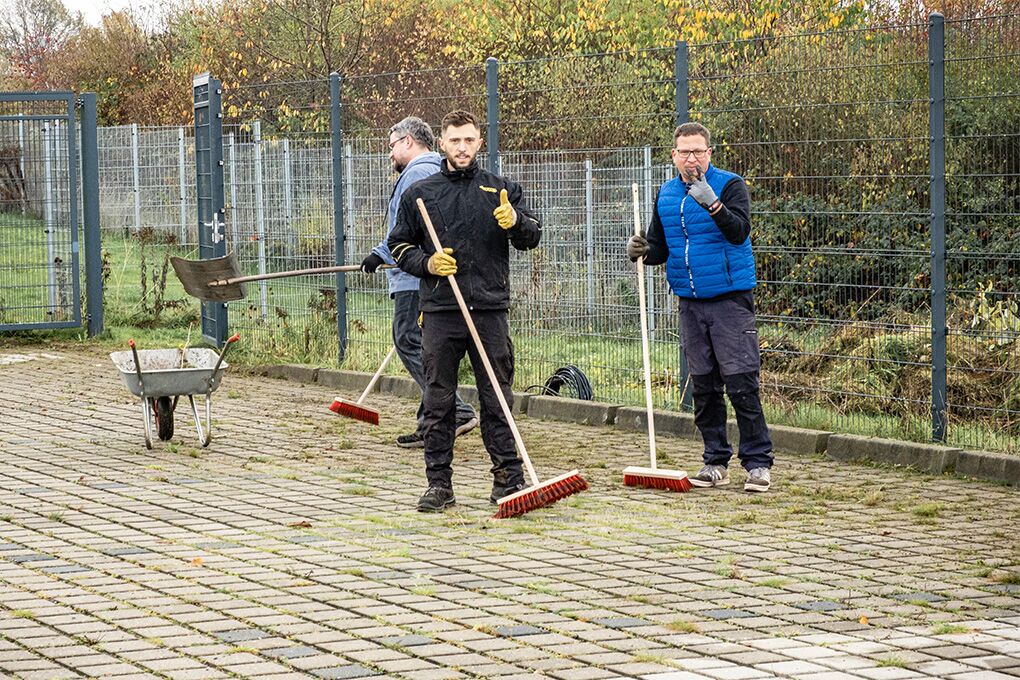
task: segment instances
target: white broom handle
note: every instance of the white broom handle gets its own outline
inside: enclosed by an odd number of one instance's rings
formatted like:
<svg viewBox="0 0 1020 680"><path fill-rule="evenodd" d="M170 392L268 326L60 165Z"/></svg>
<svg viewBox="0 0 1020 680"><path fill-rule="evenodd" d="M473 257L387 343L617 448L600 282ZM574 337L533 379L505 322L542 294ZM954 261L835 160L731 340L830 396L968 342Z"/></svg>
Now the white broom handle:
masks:
<svg viewBox="0 0 1020 680"><path fill-rule="evenodd" d="M646 303L646 296L643 257L638 257L637 262L637 270L643 366L647 417L647 428L649 440L650 456L650 468L654 470L657 466L656 450L651 382L650 357ZM635 235L641 236L641 224L637 183L632 183L632 197Z"/></svg>
<svg viewBox="0 0 1020 680"><path fill-rule="evenodd" d="M507 403L464 299L460 291L454 275L450 275L446 277L453 291L477 350L481 358L491 384L510 427L515 443L520 454L533 486L538 486L540 481L532 465L508 403ZM422 198L418 198L416 202L436 252L441 252L443 249Z"/></svg>
<svg viewBox="0 0 1020 680"><path fill-rule="evenodd" d="M365 400L376 384L390 361L396 352L395 346L392 346L368 384L361 396L357 401L357 405L361 405Z"/></svg>

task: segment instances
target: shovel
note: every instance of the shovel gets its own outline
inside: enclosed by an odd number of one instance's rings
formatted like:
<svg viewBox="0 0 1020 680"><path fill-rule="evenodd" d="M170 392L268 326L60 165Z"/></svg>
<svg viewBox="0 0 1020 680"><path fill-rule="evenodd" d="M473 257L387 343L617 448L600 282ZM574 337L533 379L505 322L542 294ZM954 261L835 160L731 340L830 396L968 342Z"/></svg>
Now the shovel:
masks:
<svg viewBox="0 0 1020 680"><path fill-rule="evenodd" d="M361 271L361 265L345 265L286 271L246 276L242 276L235 252L222 257L200 260L189 260L177 257L170 258L172 265L186 292L190 295L207 302L226 302L240 300L246 297L245 283L255 281L306 275ZM381 265L379 269L390 269L394 265Z"/></svg>

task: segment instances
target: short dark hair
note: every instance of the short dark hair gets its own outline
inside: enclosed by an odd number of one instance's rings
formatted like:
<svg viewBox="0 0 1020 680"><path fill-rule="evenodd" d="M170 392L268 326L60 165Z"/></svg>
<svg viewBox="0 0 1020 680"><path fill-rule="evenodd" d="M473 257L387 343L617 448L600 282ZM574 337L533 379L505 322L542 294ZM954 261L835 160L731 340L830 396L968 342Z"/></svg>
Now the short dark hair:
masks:
<svg viewBox="0 0 1020 680"><path fill-rule="evenodd" d="M435 143L435 136L430 126L423 119L412 116L402 120L390 128L390 134L397 134L405 136L409 136L416 142L427 149L432 150Z"/></svg>
<svg viewBox="0 0 1020 680"><path fill-rule="evenodd" d="M455 126L461 126L469 124L473 125L481 132L481 125L478 117L470 112L463 110L454 110L445 115L441 123L441 129L444 134L448 127Z"/></svg>
<svg viewBox="0 0 1020 680"><path fill-rule="evenodd" d="M675 145L677 139L682 136L690 136L699 135L703 137L707 146L711 148L711 135L708 129L700 123L694 122L688 122L680 125L676 128L673 136Z"/></svg>

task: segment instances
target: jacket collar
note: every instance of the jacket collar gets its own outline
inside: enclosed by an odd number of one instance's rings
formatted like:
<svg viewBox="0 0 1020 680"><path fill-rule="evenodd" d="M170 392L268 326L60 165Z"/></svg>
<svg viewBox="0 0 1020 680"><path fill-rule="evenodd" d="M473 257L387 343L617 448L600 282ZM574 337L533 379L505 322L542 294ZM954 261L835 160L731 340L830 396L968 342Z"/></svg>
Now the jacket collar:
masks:
<svg viewBox="0 0 1020 680"><path fill-rule="evenodd" d="M446 159L443 159L441 166L441 170L442 174L448 177L452 180L473 178L479 171L477 160L473 160L470 165L463 169L454 169L450 168Z"/></svg>
<svg viewBox="0 0 1020 680"><path fill-rule="evenodd" d="M438 166L441 164L442 158L437 152L432 151L428 151L417 156L409 162L402 173L407 172L408 169L414 166L427 163Z"/></svg>

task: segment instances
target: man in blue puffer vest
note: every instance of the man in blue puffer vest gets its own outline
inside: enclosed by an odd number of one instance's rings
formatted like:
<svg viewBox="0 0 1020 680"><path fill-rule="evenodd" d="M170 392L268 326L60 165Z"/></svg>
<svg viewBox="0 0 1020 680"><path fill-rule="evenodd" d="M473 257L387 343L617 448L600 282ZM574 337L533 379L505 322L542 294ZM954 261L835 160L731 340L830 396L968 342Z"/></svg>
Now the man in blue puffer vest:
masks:
<svg viewBox="0 0 1020 680"><path fill-rule="evenodd" d="M728 464L734 452L727 439L724 388L735 410L740 436L738 456L748 475L743 489L756 492L768 491L773 460L771 437L763 415L759 393L760 358L752 292L756 285L755 266L750 239L750 199L743 178L711 165L711 139L709 131L699 123L684 123L675 130L672 157L680 175L660 186L653 215L646 236L632 236L626 250L632 261L642 256L646 265L666 264L667 281L679 301L683 347L691 375L696 425L704 440L704 467L689 480L699 488L729 484Z"/></svg>
<svg viewBox="0 0 1020 680"><path fill-rule="evenodd" d="M388 206L388 227L386 236L362 262L361 270L372 274L384 263L395 264L386 242L396 225L401 198L409 186L440 171L441 156L433 150L435 137L431 127L419 117L407 117L391 127L389 135L390 158L393 170L399 174L391 194ZM425 388L425 372L422 359L422 333L419 324L419 285L420 279L397 268L387 270L390 297L394 300L394 315L392 323L392 337L398 355L410 375L424 392ZM466 433L478 425L479 421L473 408L456 395L456 436ZM424 407L420 402L417 414L417 426L414 432L398 436L395 443L404 448L420 448L424 446Z"/></svg>

